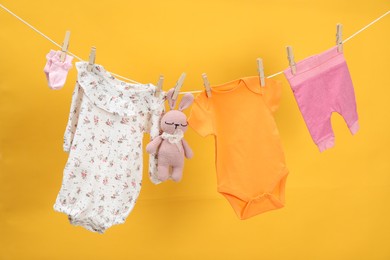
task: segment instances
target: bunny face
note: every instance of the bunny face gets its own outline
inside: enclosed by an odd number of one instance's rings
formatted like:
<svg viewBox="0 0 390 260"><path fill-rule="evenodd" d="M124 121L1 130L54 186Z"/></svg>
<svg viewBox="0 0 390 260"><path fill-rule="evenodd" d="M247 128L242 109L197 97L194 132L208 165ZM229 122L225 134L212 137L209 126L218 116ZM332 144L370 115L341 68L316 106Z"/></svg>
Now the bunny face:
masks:
<svg viewBox="0 0 390 260"><path fill-rule="evenodd" d="M184 133L187 130L188 124L186 115L181 111L189 107L192 103L194 99L193 95L188 93L183 96L177 110L173 110L177 101L172 99L174 89L170 89L167 93L167 99L171 110L164 115L161 120L161 129L166 133L170 134L174 134L176 130L180 130Z"/></svg>
<svg viewBox="0 0 390 260"><path fill-rule="evenodd" d="M187 130L188 124L186 115L182 112L177 110L173 110L168 112L162 117L161 122L161 129L165 132L169 134L174 134L176 130L180 129L183 133Z"/></svg>

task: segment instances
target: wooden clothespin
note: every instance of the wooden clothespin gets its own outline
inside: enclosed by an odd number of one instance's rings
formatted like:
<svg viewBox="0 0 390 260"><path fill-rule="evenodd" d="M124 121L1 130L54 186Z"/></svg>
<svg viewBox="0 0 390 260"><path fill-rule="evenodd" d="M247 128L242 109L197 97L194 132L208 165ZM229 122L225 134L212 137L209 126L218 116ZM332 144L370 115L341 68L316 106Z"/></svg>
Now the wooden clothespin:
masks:
<svg viewBox="0 0 390 260"><path fill-rule="evenodd" d="M287 46L287 52L289 63L291 70L292 74L295 75L296 73L296 64L294 60L294 55L293 50L291 46Z"/></svg>
<svg viewBox="0 0 390 260"><path fill-rule="evenodd" d="M156 97L159 96L160 92L162 91L163 82L164 80L164 76L162 75L160 75L157 85L156 91L155 94Z"/></svg>
<svg viewBox="0 0 390 260"><path fill-rule="evenodd" d="M178 96L180 89L184 82L185 76L186 78L186 73L183 72L177 82L174 88L174 91L172 96L172 100L176 100Z"/></svg>
<svg viewBox="0 0 390 260"><path fill-rule="evenodd" d="M257 58L258 72L260 80L260 85L261 87L265 87L265 80L264 71L263 60L261 58Z"/></svg>
<svg viewBox="0 0 390 260"><path fill-rule="evenodd" d="M342 24L337 24L336 29L337 30L336 35L336 44L338 48L338 52L343 52L343 42L342 38L343 26Z"/></svg>
<svg viewBox="0 0 390 260"><path fill-rule="evenodd" d="M207 77L207 75L208 74L204 73L202 75L204 86L206 90L206 94L209 99L211 96L211 89L209 81Z"/></svg>
<svg viewBox="0 0 390 260"><path fill-rule="evenodd" d="M91 72L92 72L93 65L95 64L96 52L96 47L92 46L91 49L91 51L89 57L89 62L87 68L88 71Z"/></svg>
<svg viewBox="0 0 390 260"><path fill-rule="evenodd" d="M66 31L65 37L62 47L61 51L62 51L60 58L60 61L63 62L64 62L66 57L69 45L70 35L71 32L70 31Z"/></svg>

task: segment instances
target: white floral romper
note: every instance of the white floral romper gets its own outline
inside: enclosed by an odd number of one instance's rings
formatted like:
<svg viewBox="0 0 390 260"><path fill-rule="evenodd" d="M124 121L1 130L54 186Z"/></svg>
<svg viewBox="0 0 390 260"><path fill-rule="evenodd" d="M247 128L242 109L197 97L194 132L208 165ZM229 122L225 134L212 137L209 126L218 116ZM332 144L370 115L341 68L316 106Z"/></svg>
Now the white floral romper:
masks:
<svg viewBox="0 0 390 260"><path fill-rule="evenodd" d="M150 133L151 139L159 135L160 121L164 108L164 92L155 97L156 87L151 84L131 84L115 79L99 65L94 65L92 72L87 71L87 62L77 62L78 80L73 94L70 114L64 137L64 150L70 153L64 171L62 185L54 206L55 210L67 214L71 224L82 226L91 231L102 233L112 225L123 223L134 206L140 191L143 169L143 162L142 139L145 132ZM159 183L157 176L157 159L152 155L149 159L149 175L153 183Z"/></svg>

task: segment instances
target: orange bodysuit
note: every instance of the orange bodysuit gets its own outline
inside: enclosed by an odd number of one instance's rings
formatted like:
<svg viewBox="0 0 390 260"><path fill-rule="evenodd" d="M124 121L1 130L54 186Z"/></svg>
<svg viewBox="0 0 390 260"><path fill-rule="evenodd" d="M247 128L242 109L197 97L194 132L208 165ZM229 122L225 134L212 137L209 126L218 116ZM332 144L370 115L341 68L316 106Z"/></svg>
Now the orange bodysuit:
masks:
<svg viewBox="0 0 390 260"><path fill-rule="evenodd" d="M277 127L272 114L278 108L281 92L281 83L266 79L266 87L260 87L259 77L246 77L218 86L212 87L211 97L207 97L205 91L198 95L192 107L189 123L192 128L202 136L214 135L216 144L216 166L218 190L229 202L240 219L246 219L266 211L280 208L284 206L285 181L288 173Z"/></svg>

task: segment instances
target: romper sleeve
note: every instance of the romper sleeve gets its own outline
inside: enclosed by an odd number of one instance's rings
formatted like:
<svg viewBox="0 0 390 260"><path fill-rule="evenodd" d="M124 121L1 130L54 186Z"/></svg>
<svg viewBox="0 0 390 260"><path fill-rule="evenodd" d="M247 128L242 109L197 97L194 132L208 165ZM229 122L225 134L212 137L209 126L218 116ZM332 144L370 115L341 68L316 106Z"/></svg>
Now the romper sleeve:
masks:
<svg viewBox="0 0 390 260"><path fill-rule="evenodd" d="M188 122L191 128L196 132L203 137L205 137L211 134L215 134L212 118L211 107L211 100L206 96L205 92L203 92L197 96L192 106Z"/></svg>
<svg viewBox="0 0 390 260"><path fill-rule="evenodd" d="M161 130L160 123L161 119L165 111L165 107L164 103L165 99L165 93L161 92L158 97L154 97L154 94L151 94L150 109L150 114L147 121L146 129L145 131L150 134L150 140L152 140L156 137L160 135L160 128ZM158 159L157 154L149 154L149 177L152 183L157 184L161 183L157 176L157 163Z"/></svg>
<svg viewBox="0 0 390 260"><path fill-rule="evenodd" d="M280 103L282 88L281 82L280 81L270 80L266 80L268 81L267 88L264 92L263 97L264 97L264 101L269 109L273 114L278 108Z"/></svg>
<svg viewBox="0 0 390 260"><path fill-rule="evenodd" d="M63 149L65 152L69 152L72 144L75 132L77 127L80 110L80 106L82 98L82 89L81 87L77 82L73 93L68 121L64 135L64 138Z"/></svg>

